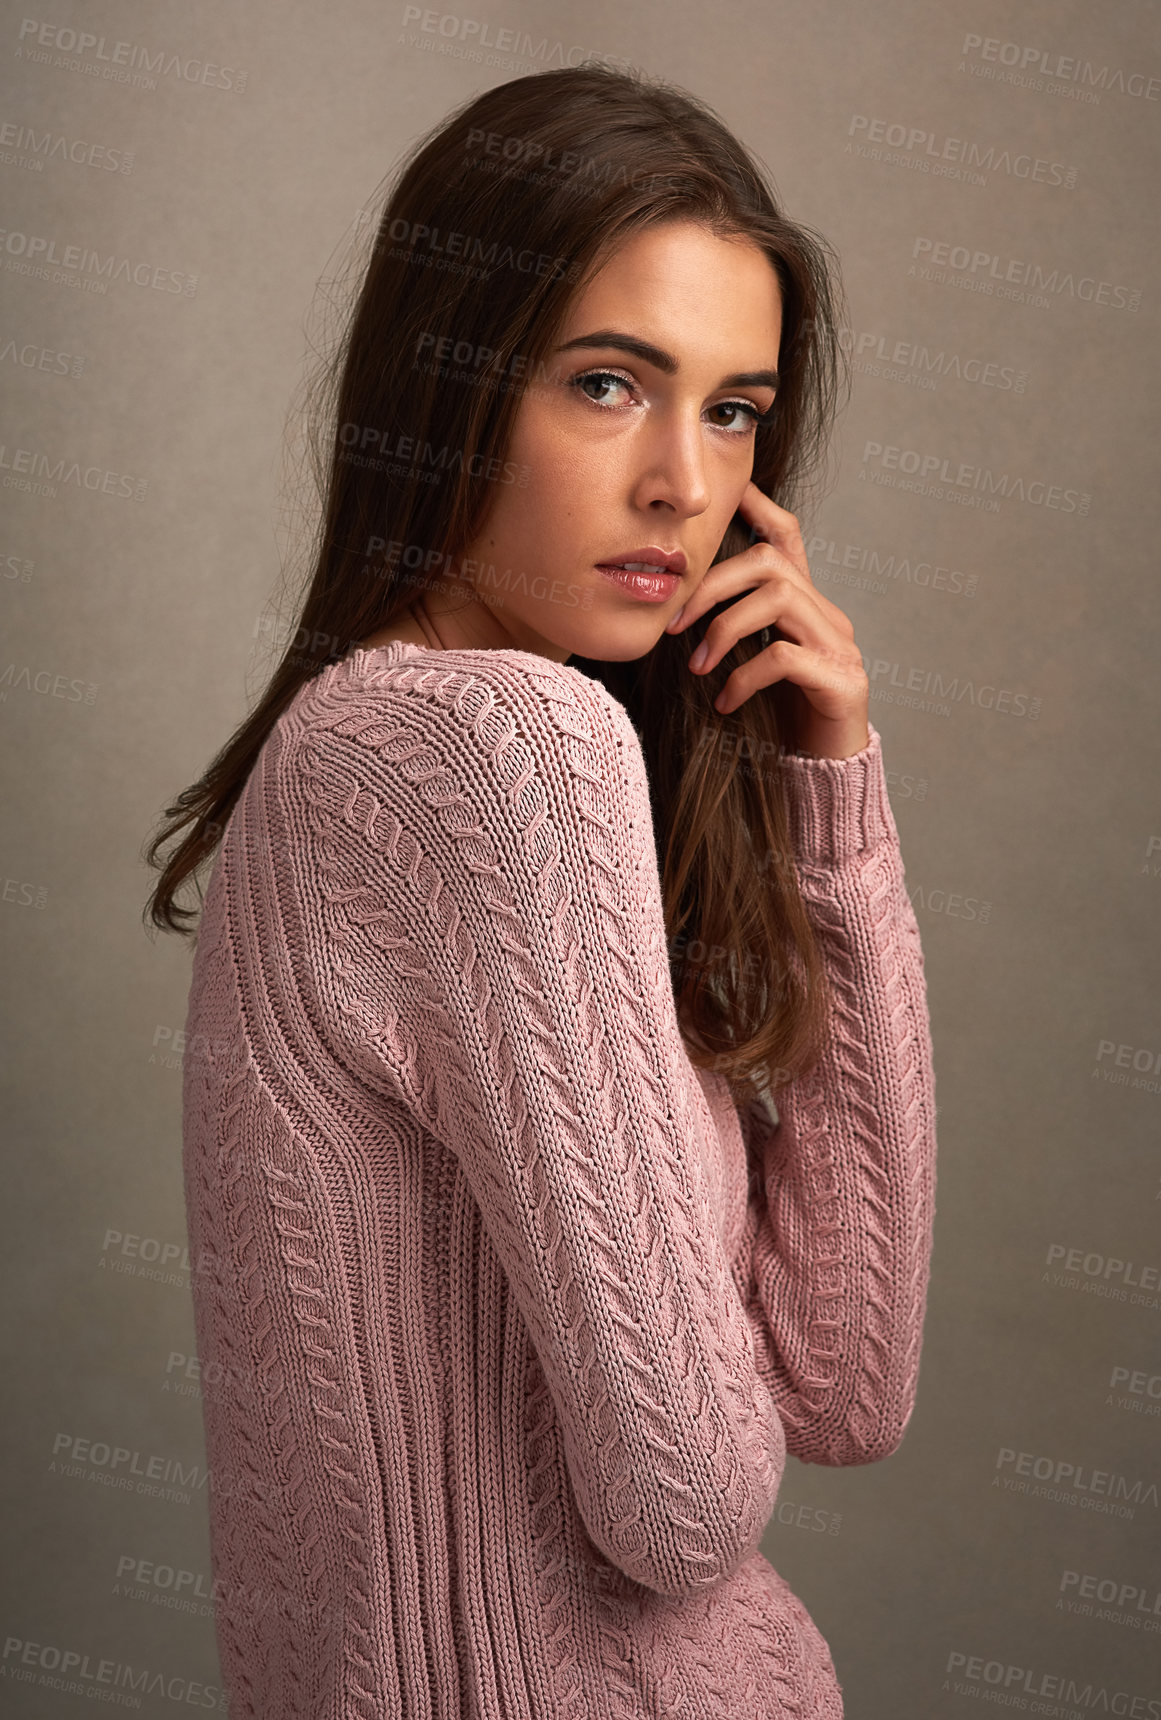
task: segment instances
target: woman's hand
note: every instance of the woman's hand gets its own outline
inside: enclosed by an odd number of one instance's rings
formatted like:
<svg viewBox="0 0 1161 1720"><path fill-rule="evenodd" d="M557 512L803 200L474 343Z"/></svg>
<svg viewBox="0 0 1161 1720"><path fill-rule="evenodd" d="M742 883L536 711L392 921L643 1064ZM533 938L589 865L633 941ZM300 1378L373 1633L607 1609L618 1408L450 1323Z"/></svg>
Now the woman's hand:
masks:
<svg viewBox="0 0 1161 1720"><path fill-rule="evenodd" d="M734 710L760 688L786 678L798 687L796 749L820 757L845 758L869 745L869 684L849 618L813 586L797 519L749 482L741 498L740 511L765 540L711 567L697 590L666 628L675 635L735 592L750 592L711 621L701 647L689 658L691 671L704 674L716 666L741 638L772 626L784 636L732 671L714 705L722 713Z"/></svg>

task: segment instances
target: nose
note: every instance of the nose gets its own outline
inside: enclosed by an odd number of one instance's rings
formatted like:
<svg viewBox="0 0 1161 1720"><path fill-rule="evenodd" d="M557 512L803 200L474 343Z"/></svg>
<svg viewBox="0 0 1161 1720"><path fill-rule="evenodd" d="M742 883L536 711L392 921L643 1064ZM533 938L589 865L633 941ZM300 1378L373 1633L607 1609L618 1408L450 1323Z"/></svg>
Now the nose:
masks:
<svg viewBox="0 0 1161 1720"><path fill-rule="evenodd" d="M671 512L682 518L695 517L709 507L710 497L705 464L704 429L698 413L657 416L642 445L639 472L634 485L634 504L643 511Z"/></svg>

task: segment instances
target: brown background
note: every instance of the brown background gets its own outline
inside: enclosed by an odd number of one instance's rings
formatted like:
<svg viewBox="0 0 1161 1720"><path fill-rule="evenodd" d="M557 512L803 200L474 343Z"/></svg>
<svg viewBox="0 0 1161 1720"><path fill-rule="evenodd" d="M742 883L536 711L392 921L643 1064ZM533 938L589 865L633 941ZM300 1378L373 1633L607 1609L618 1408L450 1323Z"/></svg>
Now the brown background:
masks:
<svg viewBox="0 0 1161 1720"><path fill-rule="evenodd" d="M59 0L29 27L13 8L0 26L2 187L0 728L6 788L0 917L10 989L6 1486L12 1530L3 1612L5 1712L70 1716L108 1690L138 1688L141 1713L162 1716L217 1700L203 1465L180 1170L180 1063L190 955L178 941L144 934L142 844L162 806L202 770L261 688L293 597L281 572L303 523L290 406L347 246L398 155L455 104L491 83L593 54L674 79L708 100L768 164L791 214L824 232L842 257L857 374L825 501L804 522L815 580L852 618L864 654L927 962L938 1082L940 1162L936 1246L918 1406L900 1452L868 1470L789 1466L764 1549L806 1602L832 1648L851 1720L925 1720L1006 1707L1047 1714L1161 1713L1161 1349L1158 689L1157 246L1161 64L1156 6L763 0L657 0L630 6L492 0L463 15L368 3L82 5Z"/></svg>

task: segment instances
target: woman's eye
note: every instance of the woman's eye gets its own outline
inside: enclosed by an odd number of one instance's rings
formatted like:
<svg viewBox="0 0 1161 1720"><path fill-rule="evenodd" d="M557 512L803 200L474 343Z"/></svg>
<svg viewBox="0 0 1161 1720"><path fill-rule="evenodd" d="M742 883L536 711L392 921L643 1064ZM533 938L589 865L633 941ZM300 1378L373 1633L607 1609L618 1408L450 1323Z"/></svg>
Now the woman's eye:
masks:
<svg viewBox="0 0 1161 1720"><path fill-rule="evenodd" d="M757 424L763 415L752 403L731 400L718 403L711 411L732 414L732 419L719 426L731 430L745 430Z"/></svg>
<svg viewBox="0 0 1161 1720"><path fill-rule="evenodd" d="M578 374L570 379L571 386L596 404L605 407L615 407L626 402L615 397L618 389L631 397L633 393L633 384L629 378L617 372L598 370ZM709 409L710 413L725 415L714 420L715 426L739 435L746 434L766 416L751 402L740 400L726 400L718 403Z"/></svg>
<svg viewBox="0 0 1161 1720"><path fill-rule="evenodd" d="M589 392L591 389L606 390L610 385L614 388L629 389L630 385L624 377L612 372L597 371L585 373L573 378L573 386L598 404L605 405L613 404L606 393Z"/></svg>

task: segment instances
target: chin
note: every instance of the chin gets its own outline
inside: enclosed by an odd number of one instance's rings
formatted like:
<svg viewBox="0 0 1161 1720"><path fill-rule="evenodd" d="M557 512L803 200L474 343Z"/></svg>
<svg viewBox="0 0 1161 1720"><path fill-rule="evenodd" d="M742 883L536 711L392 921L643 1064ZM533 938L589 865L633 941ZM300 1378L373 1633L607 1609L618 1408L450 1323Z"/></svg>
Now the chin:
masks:
<svg viewBox="0 0 1161 1720"><path fill-rule="evenodd" d="M635 626L619 625L611 623L600 629L595 629L583 638L578 638L565 642L570 654L595 661L610 662L625 662L636 661L653 649L664 631L664 624L658 617L641 617Z"/></svg>

